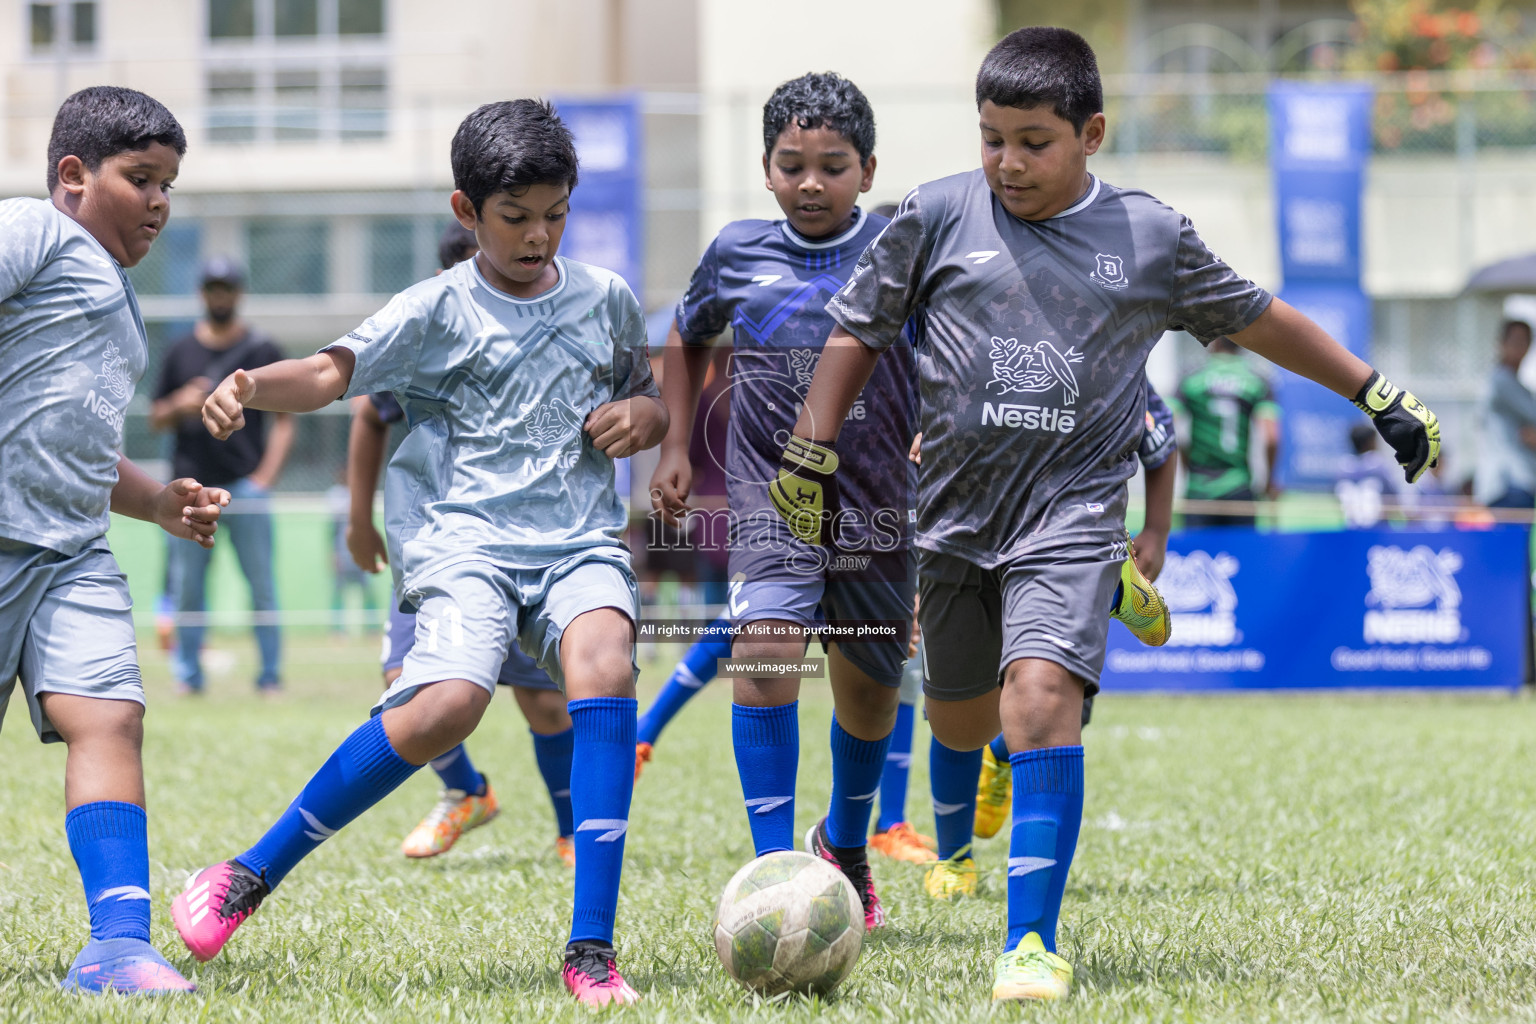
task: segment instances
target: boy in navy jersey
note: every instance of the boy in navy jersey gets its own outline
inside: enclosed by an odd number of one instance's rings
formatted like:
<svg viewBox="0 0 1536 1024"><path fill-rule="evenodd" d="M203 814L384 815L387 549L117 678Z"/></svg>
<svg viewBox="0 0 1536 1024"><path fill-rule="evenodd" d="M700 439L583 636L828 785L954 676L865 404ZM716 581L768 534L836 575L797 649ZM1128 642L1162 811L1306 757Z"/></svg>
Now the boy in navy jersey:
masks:
<svg viewBox="0 0 1536 1024"><path fill-rule="evenodd" d="M656 506L667 517L685 515L692 474L687 448L710 342L729 327L734 332L729 433L724 459L732 520L728 614L737 630L732 655L757 661L801 658L818 623L884 623L894 627L878 642L849 642L835 634L826 647L836 711L831 738L833 777L829 811L807 834L809 849L839 866L859 890L869 928L885 919L865 859L869 821L895 721L914 593L908 516L915 479L905 458L912 436L912 353L903 341L845 411L845 518L839 523L837 554L794 537L770 507L768 487L832 323L823 306L845 284L859 255L888 223L857 208L857 196L870 188L875 170L873 113L855 85L834 74L808 74L780 86L764 106L764 171L785 220L742 220L726 226L701 258L668 340L663 394L672 421L651 486ZM732 736L756 854L792 848L798 751L798 676L736 678Z"/></svg>
<svg viewBox="0 0 1536 1024"><path fill-rule="evenodd" d="M1356 402L1375 422L1411 483L1439 458L1439 427L1433 414L1294 310L1237 274L1211 253L1188 220L1150 196L1101 182L1085 166L1106 135L1095 55L1082 38L1065 29L1025 28L1010 34L988 53L976 80L983 167L915 188L827 310L839 324L828 340L773 488L775 506L800 536L820 541L837 513L842 421L886 348L899 348L908 318L920 314L925 338L919 368L923 416L923 469L917 504L922 626L930 672L925 689L932 733L952 750L976 749L1003 732L1013 773L1006 946L995 967L994 999L1059 999L1070 992L1072 966L1055 952L1055 930L1083 808L1082 701L1096 691L1104 657L1108 607L1126 558L1126 484L1145 425L1145 357L1164 331L1183 328L1206 343L1221 335Z"/></svg>

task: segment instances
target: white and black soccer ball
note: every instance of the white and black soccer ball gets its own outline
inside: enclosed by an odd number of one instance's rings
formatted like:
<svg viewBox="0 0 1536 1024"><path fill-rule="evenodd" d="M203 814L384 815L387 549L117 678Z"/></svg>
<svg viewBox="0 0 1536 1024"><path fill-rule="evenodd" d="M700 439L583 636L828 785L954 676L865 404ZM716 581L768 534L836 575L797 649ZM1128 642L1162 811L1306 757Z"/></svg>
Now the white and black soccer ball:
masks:
<svg viewBox="0 0 1536 1024"><path fill-rule="evenodd" d="M727 884L718 906L714 927L715 948L727 972L749 990L769 997L789 991L827 995L849 975L861 952L865 932L863 907L853 886L835 866L808 853L781 851L761 856L740 869Z"/></svg>

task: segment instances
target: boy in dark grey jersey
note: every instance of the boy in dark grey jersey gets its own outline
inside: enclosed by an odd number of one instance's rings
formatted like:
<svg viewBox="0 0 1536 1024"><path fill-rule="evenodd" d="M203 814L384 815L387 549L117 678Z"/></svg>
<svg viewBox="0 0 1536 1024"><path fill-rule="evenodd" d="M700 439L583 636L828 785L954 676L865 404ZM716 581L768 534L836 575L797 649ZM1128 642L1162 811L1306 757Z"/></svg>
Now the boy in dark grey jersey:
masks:
<svg viewBox="0 0 1536 1024"><path fill-rule="evenodd" d="M836 513L836 437L853 397L910 315L921 317L927 343L919 359L924 457L917 502L921 623L928 646L927 710L935 737L953 749L974 749L1005 733L1014 781L1008 886L1008 942L996 966L994 999L1056 999L1069 993L1073 968L1053 951L1056 922L1084 804L1081 701L1095 691L1103 660L1108 606L1125 558L1125 488L1144 421L1146 355L1164 331L1183 328L1207 343L1219 334L1349 398L1371 416L1412 482L1438 459L1439 423L1417 399L1388 382L1302 315L1229 269L1205 246L1188 220L1143 192L1116 188L1088 174L1086 163L1105 138L1101 87L1093 52L1079 36L1062 29L1026 28L1005 37L986 57L977 79L983 168L919 186L862 258L847 286L827 306L840 326L829 339L781 466L776 505L804 537L816 536L822 516Z"/></svg>

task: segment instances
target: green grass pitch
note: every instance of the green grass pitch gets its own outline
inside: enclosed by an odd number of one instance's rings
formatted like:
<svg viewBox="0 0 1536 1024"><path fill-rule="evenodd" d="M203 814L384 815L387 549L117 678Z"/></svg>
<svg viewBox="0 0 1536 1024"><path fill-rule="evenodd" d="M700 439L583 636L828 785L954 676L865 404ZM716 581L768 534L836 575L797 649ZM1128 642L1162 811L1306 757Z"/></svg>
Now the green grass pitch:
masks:
<svg viewBox="0 0 1536 1024"><path fill-rule="evenodd" d="M1003 937L1005 837L978 843L985 881L979 898L944 906L923 896L920 868L875 858L875 872L892 924L870 940L852 978L828 1001L753 1002L718 966L709 936L715 898L751 850L729 743L729 688L715 683L672 724L636 793L619 915L620 965L646 999L625 1020L1410 1021L1536 1020L1536 707L1511 697L1333 696L1155 699L1104 697L1086 737L1089 785L1083 833L1064 904L1061 950L1078 968L1073 998L1064 1005L989 1009L990 968ZM146 744L155 941L202 989L196 997L158 1001L65 997L55 987L86 934L83 898L62 830L63 748L37 745L19 698L12 703L0 755L0 1020L317 1022L586 1020L557 977L572 884L553 853L554 828L525 730L509 697L500 695L470 747L503 799L502 816L435 861L407 862L397 844L436 796L426 771L303 863L212 964L196 967L174 936L167 907L189 871L243 850L366 711L377 691L376 642L290 635L287 698L271 703L250 695L248 638L220 637L243 660L199 702L174 698L161 654L145 646L150 702ZM829 697L814 683L804 694L798 825L807 828L827 797ZM909 815L929 831L925 727L919 726ZM641 698L655 691L671 663L646 663Z"/></svg>

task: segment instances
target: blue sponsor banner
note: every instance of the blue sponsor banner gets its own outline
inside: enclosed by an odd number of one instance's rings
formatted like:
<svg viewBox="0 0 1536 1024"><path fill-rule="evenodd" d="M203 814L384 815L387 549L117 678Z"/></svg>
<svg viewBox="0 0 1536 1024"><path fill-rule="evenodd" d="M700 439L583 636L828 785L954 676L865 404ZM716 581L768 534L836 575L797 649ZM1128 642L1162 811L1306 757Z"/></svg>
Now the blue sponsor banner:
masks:
<svg viewBox="0 0 1536 1024"><path fill-rule="evenodd" d="M643 301L643 191L642 132L639 106L636 97L608 97L600 99L557 99L556 109L575 137L580 165L578 185L572 196L571 208L560 249L563 256L617 272Z"/></svg>
<svg viewBox="0 0 1536 1024"><path fill-rule="evenodd" d="M1329 488L1350 467L1353 452L1347 435L1351 427L1365 419L1356 407L1333 392L1301 376L1277 367L1273 377L1276 399L1282 410L1281 426L1283 433L1278 474L1283 487ZM1286 286L1282 297L1357 355L1369 363L1372 322L1372 302L1358 287L1323 283L1304 283Z"/></svg>
<svg viewBox="0 0 1536 1024"><path fill-rule="evenodd" d="M1118 622L1111 629L1102 684L1107 692L1354 687L1516 688L1525 681L1531 624L1527 529L1502 527L1484 531L1409 529L1306 533L1262 533L1244 528L1197 530L1173 535L1158 586L1173 612L1171 642L1162 648L1144 647Z"/></svg>
<svg viewBox="0 0 1536 1024"><path fill-rule="evenodd" d="M1372 90L1359 83L1305 83L1278 81L1269 91L1271 167L1275 190L1283 285L1281 295L1363 359L1370 360L1371 304L1361 288L1361 214L1364 169L1370 153ZM1330 391L1283 371L1276 382L1277 399L1283 412L1280 481L1284 487L1327 488L1340 475L1350 455L1347 433L1359 414Z"/></svg>

